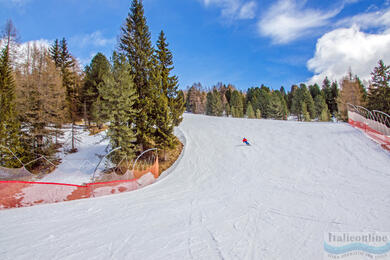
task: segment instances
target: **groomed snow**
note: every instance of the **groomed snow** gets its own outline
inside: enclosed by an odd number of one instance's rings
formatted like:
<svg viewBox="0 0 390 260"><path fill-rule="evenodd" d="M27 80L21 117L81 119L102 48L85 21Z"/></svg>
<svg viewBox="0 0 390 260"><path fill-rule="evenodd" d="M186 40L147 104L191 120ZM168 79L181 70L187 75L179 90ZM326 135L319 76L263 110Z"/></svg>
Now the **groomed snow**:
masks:
<svg viewBox="0 0 390 260"><path fill-rule="evenodd" d="M306 123L265 120L255 120L218 118L186 114L183 122L179 128L178 135L185 139L185 149L181 159L172 170L156 183L138 191L99 198L0 211L0 259L194 259L323 259L323 234L327 231L390 231L390 154L366 137L360 131L342 123ZM244 136L254 145L249 147L240 144Z"/></svg>

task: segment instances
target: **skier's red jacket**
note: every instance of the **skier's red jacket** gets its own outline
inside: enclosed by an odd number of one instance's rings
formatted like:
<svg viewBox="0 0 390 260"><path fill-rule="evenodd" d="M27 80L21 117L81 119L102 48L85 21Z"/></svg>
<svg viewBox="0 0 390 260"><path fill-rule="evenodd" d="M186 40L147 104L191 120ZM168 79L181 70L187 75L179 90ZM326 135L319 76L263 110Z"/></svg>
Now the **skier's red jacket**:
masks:
<svg viewBox="0 0 390 260"><path fill-rule="evenodd" d="M247 139L245 138L241 141L245 143L246 141L247 143Z"/></svg>

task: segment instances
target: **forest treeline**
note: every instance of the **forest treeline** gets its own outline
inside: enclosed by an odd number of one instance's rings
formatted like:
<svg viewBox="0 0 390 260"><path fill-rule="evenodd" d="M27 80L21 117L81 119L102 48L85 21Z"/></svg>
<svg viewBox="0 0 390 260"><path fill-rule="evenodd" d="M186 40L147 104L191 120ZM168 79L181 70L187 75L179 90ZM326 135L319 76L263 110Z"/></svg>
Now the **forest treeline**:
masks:
<svg viewBox="0 0 390 260"><path fill-rule="evenodd" d="M390 66L385 65L381 59L378 64L371 73L372 77L368 88L365 87L358 76L353 76L352 71L341 80L340 84L336 81L331 82L327 77L324 79L321 86L317 84L307 86L306 84L292 85L290 91L286 91L283 86L278 90L274 90L266 86L254 87L248 89L244 92L237 89L232 84L227 84L219 83L210 89L206 89L199 83L194 84L184 93L186 101L186 111L198 114L204 114L214 116L230 116L240 118L244 117L249 118L269 118L274 119L287 120L288 116L294 116L300 121L329 121L333 118L340 120L347 120L347 103L366 107L371 110L379 110L390 115Z"/></svg>
<svg viewBox="0 0 390 260"><path fill-rule="evenodd" d="M7 22L1 39L0 72L0 145L10 149L22 162L26 163L42 155L52 158L60 146L59 140L65 126L71 129L71 147L69 152L77 152L77 125L81 123L88 126L108 127L107 135L110 141L111 149L123 148L110 159L118 162L125 154L130 158L151 147L157 147L161 151L172 150L177 143L172 131L181 121L185 106L184 94L178 91L178 77L172 74L173 58L165 35L162 30L154 47L151 41L151 37L144 13L142 1L132 0L130 11L121 30L118 47L109 59L99 52L83 70L76 58L70 52L66 39L55 40L49 48L36 45L27 45L27 50L19 50L17 31L11 20ZM21 167L20 162L14 159L12 154L1 149L0 166L13 167Z"/></svg>

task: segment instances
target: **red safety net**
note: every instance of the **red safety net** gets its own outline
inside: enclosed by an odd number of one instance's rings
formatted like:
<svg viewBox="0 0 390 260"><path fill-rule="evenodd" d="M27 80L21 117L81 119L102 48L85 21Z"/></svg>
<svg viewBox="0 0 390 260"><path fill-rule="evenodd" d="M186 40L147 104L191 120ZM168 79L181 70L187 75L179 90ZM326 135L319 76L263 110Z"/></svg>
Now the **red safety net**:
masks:
<svg viewBox="0 0 390 260"><path fill-rule="evenodd" d="M158 158L156 158L154 165L148 170L134 172L135 179L129 180L122 180L97 183L89 183L85 185L79 185L56 183L33 182L17 181L0 181L0 209L5 209L30 206L48 203L52 203L75 200L103 196L125 192L126 192L138 189L153 183L159 175L158 168L159 170Z"/></svg>
<svg viewBox="0 0 390 260"><path fill-rule="evenodd" d="M390 151L390 136L389 136L382 132L374 129L373 127L375 127L379 123L374 120L368 119L356 114L356 113L352 112L348 112L349 116L349 124L364 131L368 136L378 143L385 149ZM382 124L381 127L385 129L388 128Z"/></svg>

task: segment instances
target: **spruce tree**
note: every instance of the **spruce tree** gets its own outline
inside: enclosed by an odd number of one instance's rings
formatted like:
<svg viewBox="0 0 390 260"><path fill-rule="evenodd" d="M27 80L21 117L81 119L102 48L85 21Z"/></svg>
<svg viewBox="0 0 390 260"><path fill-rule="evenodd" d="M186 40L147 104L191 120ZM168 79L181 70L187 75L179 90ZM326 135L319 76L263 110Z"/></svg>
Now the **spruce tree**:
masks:
<svg viewBox="0 0 390 260"><path fill-rule="evenodd" d="M246 113L247 117L251 119L255 118L255 114L253 110L253 108L250 102L248 102L247 109L246 108Z"/></svg>
<svg viewBox="0 0 390 260"><path fill-rule="evenodd" d="M54 62L56 67L59 68L61 67L61 49L58 38L56 39L52 45L49 50L50 51L50 55Z"/></svg>
<svg viewBox="0 0 390 260"><path fill-rule="evenodd" d="M372 76L372 83L369 89L368 100L368 105L369 109L374 110L378 110L388 114L390 114L390 67L384 64L383 60L379 60L377 68L376 66L371 74Z"/></svg>
<svg viewBox="0 0 390 260"><path fill-rule="evenodd" d="M160 70L161 78L161 86L164 93L167 96L170 113L173 119L175 126L178 126L182 119L182 115L184 112L183 108L184 106L184 99L179 95L178 86L178 79L176 75L170 76L171 73L174 68L173 63L173 56L171 52L168 48L169 44L167 42L166 37L163 31L161 31L158 39L157 44L156 56L158 63L158 69Z"/></svg>
<svg viewBox="0 0 390 260"><path fill-rule="evenodd" d="M98 117L99 113L99 104L93 105L98 99L99 94L98 89L99 86L104 83L104 79L110 71L110 64L106 57L102 53L98 53L93 58L90 65L86 66L85 71L85 78L84 82L83 87L82 101L85 107L85 112L88 122L92 121L101 123L101 121ZM93 112L93 108L97 110Z"/></svg>
<svg viewBox="0 0 390 260"><path fill-rule="evenodd" d="M224 113L225 111L225 116L229 117L231 115L231 111L229 103L226 103L225 106Z"/></svg>
<svg viewBox="0 0 390 260"><path fill-rule="evenodd" d="M260 109L256 109L256 117L257 119L261 119L261 113Z"/></svg>
<svg viewBox="0 0 390 260"><path fill-rule="evenodd" d="M212 110L213 96L212 92L208 92L207 94L206 101L206 115L212 115L210 116L214 115Z"/></svg>
<svg viewBox="0 0 390 260"><path fill-rule="evenodd" d="M238 117L240 118L244 116L243 102L242 97L239 91L235 90L234 90L231 97L231 101L230 103L233 109L231 109L232 115L234 117Z"/></svg>
<svg viewBox="0 0 390 260"><path fill-rule="evenodd" d="M306 102L303 102L302 105L302 114L305 122L306 121L308 122L312 120L310 120L310 115L307 109L307 105Z"/></svg>
<svg viewBox="0 0 390 260"><path fill-rule="evenodd" d="M173 104L171 104L172 108L172 111L171 109L173 123L176 127L177 126L182 122L183 118L183 114L186 109L186 105L184 92L181 90L179 90L178 93L177 97L174 100Z"/></svg>
<svg viewBox="0 0 390 260"><path fill-rule="evenodd" d="M15 84L12 73L9 56L9 45L6 45L4 49L1 51L0 60L0 145L12 150L17 156L21 157L24 151L20 141L20 137L21 133L20 128L20 123L17 118L15 107ZM11 167L21 167L18 161L10 154L0 146L0 166Z"/></svg>
<svg viewBox="0 0 390 260"><path fill-rule="evenodd" d="M154 50L152 46L150 33L146 21L142 1L138 0L133 0L130 8L130 12L122 29L122 33L119 44L119 48L122 53L126 55L127 59L130 64L130 73L133 77L134 84L138 97L135 103L135 109L139 111L135 123L137 131L137 142L140 146L141 150L148 148L151 144L153 137L154 128L153 127L152 112L154 104L153 99L153 88L151 80L153 71L154 70L153 57Z"/></svg>
<svg viewBox="0 0 390 260"><path fill-rule="evenodd" d="M138 112L134 107L134 105L138 97L137 95L132 76L128 72L131 68L125 57L114 53L113 56L113 65L110 73L105 74L103 78L104 83L98 85L98 91L102 98L101 103L102 108L107 116L107 119L110 123L108 133L110 140L111 148L114 149L118 147L121 147L120 151L114 154L110 159L116 163L117 163L125 156L132 158L135 153L135 142L136 142L134 125Z"/></svg>
<svg viewBox="0 0 390 260"><path fill-rule="evenodd" d="M316 116L319 120L320 121L329 121L330 115L327 104L326 104L325 100L321 94L319 95L317 95L314 100L315 106Z"/></svg>

